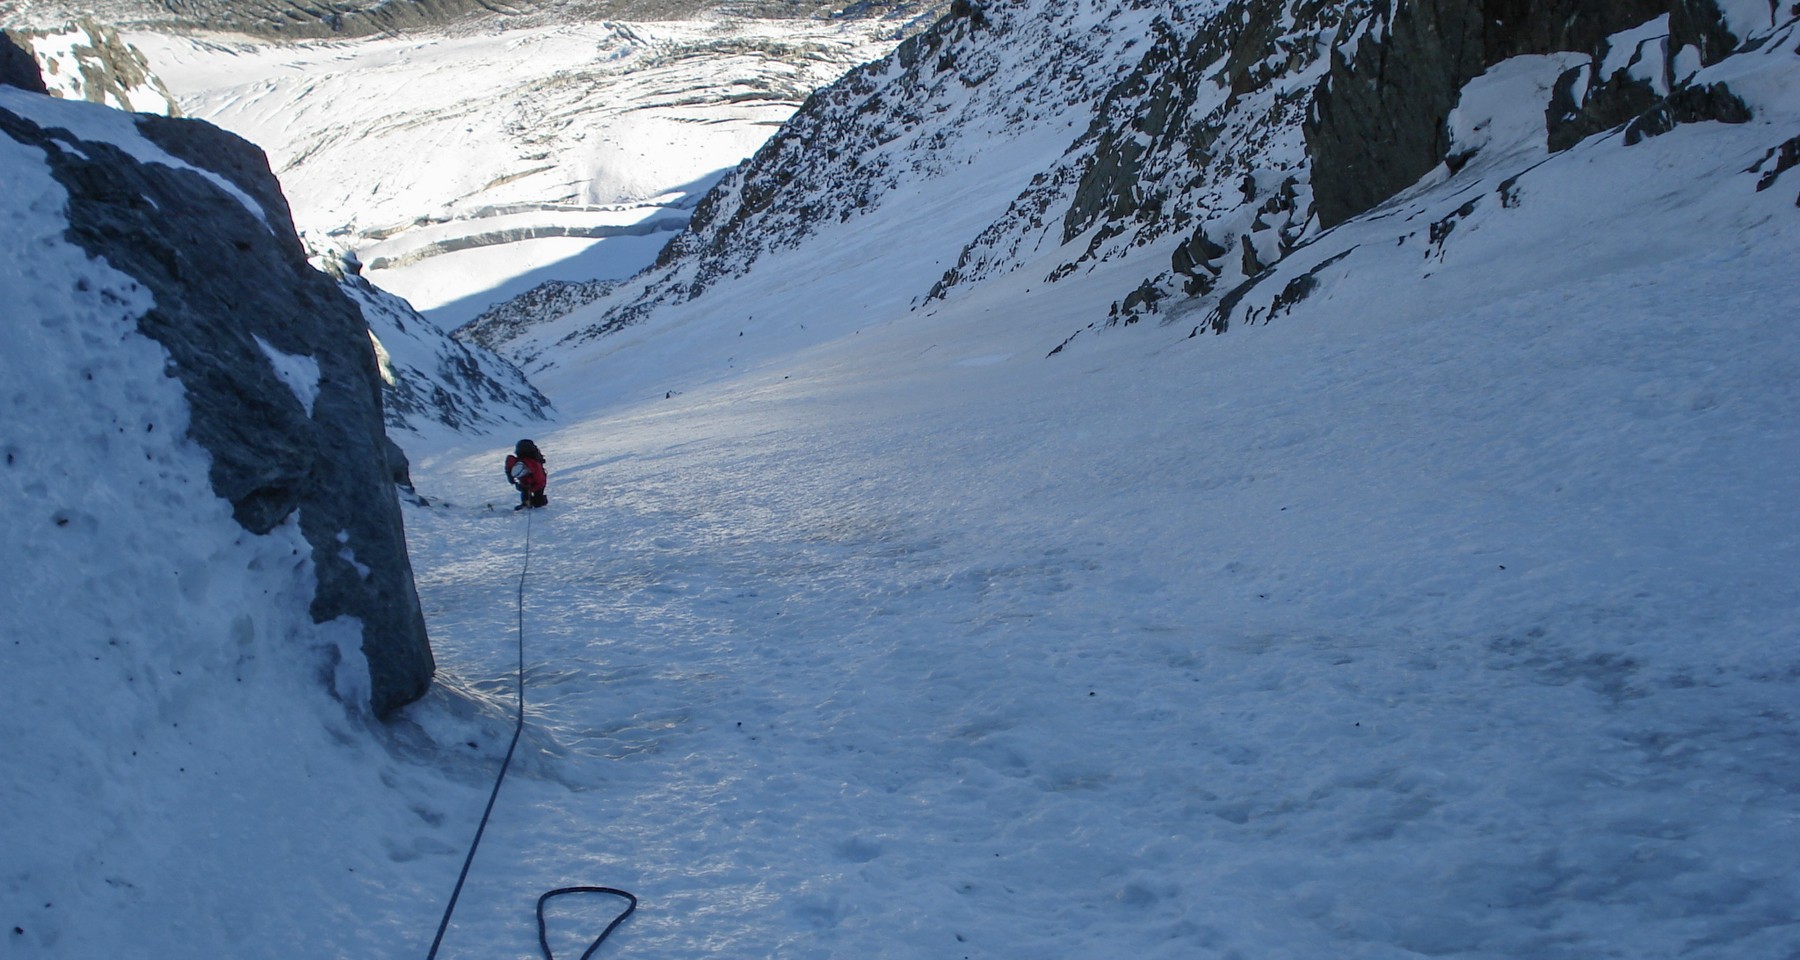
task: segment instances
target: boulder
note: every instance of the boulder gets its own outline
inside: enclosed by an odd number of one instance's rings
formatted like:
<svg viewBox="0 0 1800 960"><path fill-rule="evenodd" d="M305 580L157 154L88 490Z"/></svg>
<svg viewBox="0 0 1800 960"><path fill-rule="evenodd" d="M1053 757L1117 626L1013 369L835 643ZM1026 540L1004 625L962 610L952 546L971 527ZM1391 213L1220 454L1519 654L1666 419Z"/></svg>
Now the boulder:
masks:
<svg viewBox="0 0 1800 960"><path fill-rule="evenodd" d="M379 716L424 694L435 669L408 557L382 416L381 385L369 337L358 311L331 280L308 265L277 183L258 147L203 122L138 115L139 134L188 166L143 162L126 150L0 109L0 133L44 150L51 173L68 192L68 240L143 284L155 303L138 321L139 330L169 351L169 373L185 386L191 408L190 436L211 453L210 483L247 531L265 533L298 512L299 527L312 547L317 586L310 613L318 623L349 616L361 622L371 682L370 705Z"/></svg>

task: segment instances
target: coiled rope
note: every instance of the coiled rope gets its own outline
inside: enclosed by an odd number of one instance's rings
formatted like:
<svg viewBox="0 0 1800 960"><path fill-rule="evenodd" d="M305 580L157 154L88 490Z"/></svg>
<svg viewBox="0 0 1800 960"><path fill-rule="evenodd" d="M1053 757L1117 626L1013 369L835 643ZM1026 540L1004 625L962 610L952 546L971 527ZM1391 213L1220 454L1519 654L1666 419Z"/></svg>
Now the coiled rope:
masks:
<svg viewBox="0 0 1800 960"><path fill-rule="evenodd" d="M524 588L530 565L531 531L531 514L535 511L528 509L524 556L517 591L517 619L518 655L516 696L517 714L512 738L480 822L429 951L427 960L435 960L485 830L524 727L525 699L524 695L523 616ZM545 960L555 960L547 938L545 907L550 900L564 895L596 893L622 897L628 902L626 908L606 927L581 956L580 960L589 960L610 934L634 912L638 903L636 896L621 889L598 886L572 886L552 890L539 897L536 907L539 941Z"/></svg>

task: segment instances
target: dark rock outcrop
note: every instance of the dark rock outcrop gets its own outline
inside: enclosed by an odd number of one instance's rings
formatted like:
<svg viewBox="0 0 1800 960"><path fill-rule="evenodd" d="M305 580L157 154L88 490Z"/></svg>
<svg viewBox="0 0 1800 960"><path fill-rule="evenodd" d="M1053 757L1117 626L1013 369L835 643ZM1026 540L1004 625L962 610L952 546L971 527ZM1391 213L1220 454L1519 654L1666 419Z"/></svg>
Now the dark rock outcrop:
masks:
<svg viewBox="0 0 1800 960"><path fill-rule="evenodd" d="M1612 34L1667 12L1668 0L1557 0L1548 4L1518 0L1402 0L1390 22L1375 22L1349 55L1334 45L1331 70L1315 96L1314 114L1304 129L1313 164L1313 203L1321 225L1329 227L1369 209L1409 186L1445 159L1450 146L1446 121L1463 85L1493 65L1512 56L1563 51L1592 52Z"/></svg>
<svg viewBox="0 0 1800 960"><path fill-rule="evenodd" d="M105 104L129 111L145 111L177 116L181 113L171 93L151 70L146 56L124 39L117 29L85 15L51 29L34 30L9 28L6 33L37 61L47 92L54 96Z"/></svg>
<svg viewBox="0 0 1800 960"><path fill-rule="evenodd" d="M1595 78L1600 66L1596 64L1574 68L1563 73L1556 82L1546 114L1547 143L1552 152L1563 150L1590 136L1624 124L1654 108L1661 98L1649 80L1633 76L1626 70L1619 70L1609 77ZM1578 96L1576 92L1579 86L1583 92Z"/></svg>
<svg viewBox="0 0 1800 960"><path fill-rule="evenodd" d="M1669 9L1669 33L1639 40L1637 47L1616 58L1603 40L1588 63L1568 70L1558 79L1546 117L1549 148L1558 152L1591 135L1623 127L1627 145L1666 132L1679 124L1707 121L1742 123L1750 120L1750 110L1725 84L1687 85L1687 77L1676 76L1675 59L1681 51L1692 50L1700 66L1717 62L1741 44L1724 21L1724 14L1709 0L1677 0ZM1626 64L1606 74L1606 62Z"/></svg>
<svg viewBox="0 0 1800 960"><path fill-rule="evenodd" d="M1751 118L1750 108L1723 83L1688 86L1677 90L1626 126L1624 140L1628 146L1650 137L1661 135L1682 124L1712 121L1737 124L1750 122Z"/></svg>
<svg viewBox="0 0 1800 960"><path fill-rule="evenodd" d="M340 290L359 308L375 349L382 382L384 419L389 429L420 432L436 424L460 432L474 432L509 424L544 421L551 413L551 404L512 363L482 345L465 343L441 331L403 299L378 288L361 277L354 256L340 252L315 250L312 263L337 281Z"/></svg>
<svg viewBox="0 0 1800 960"><path fill-rule="evenodd" d="M32 92L43 94L48 92L36 62L30 53L20 47L5 32L0 32L0 85L16 87Z"/></svg>
<svg viewBox="0 0 1800 960"><path fill-rule="evenodd" d="M1693 47L1698 53L1701 65L1709 66L1722 60L1738 47L1742 39L1735 35L1725 21L1725 16L1715 0L1674 0L1669 5L1670 47L1678 50L1684 47Z"/></svg>
<svg viewBox="0 0 1800 960"><path fill-rule="evenodd" d="M190 436L211 453L210 484L248 531L266 533L298 512L299 529L312 546L317 587L310 614L320 623L348 616L360 620L372 684L371 707L380 715L424 694L434 667L410 567L382 417L380 380L362 317L331 280L309 266L292 227L288 209L260 149L203 122L140 115L136 128L148 140L196 169L140 161L111 143L90 141L0 108L0 133L44 151L51 173L67 192L68 241L137 280L152 293L155 305L138 320L139 330L169 350L171 375L183 382L191 408ZM294 367L317 377L295 379Z"/></svg>

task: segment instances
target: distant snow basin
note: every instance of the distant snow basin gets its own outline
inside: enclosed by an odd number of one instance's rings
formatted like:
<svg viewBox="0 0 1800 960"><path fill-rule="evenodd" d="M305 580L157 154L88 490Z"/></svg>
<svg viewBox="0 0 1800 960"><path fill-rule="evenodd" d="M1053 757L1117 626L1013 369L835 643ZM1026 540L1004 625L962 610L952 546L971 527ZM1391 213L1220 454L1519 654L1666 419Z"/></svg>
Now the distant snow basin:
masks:
<svg viewBox="0 0 1800 960"><path fill-rule="evenodd" d="M450 330L470 320L492 306L550 280L573 281L625 279L650 265L671 234L660 233L646 236L627 236L602 239L552 238L519 241L440 255L398 268L365 271L365 278L379 287L405 299L441 329Z"/></svg>
<svg viewBox="0 0 1800 960"><path fill-rule="evenodd" d="M476 217L462 217L410 230L388 239L359 246L356 253L364 263L374 264L384 260L420 260L448 253L431 251L433 247L456 246L474 239L467 247L498 246L523 240L502 240L493 243L494 238L563 232L570 234L587 233L591 236L540 237L536 239L604 239L611 235L644 235L677 230L686 224L688 212L656 204L634 204L599 208L535 210Z"/></svg>

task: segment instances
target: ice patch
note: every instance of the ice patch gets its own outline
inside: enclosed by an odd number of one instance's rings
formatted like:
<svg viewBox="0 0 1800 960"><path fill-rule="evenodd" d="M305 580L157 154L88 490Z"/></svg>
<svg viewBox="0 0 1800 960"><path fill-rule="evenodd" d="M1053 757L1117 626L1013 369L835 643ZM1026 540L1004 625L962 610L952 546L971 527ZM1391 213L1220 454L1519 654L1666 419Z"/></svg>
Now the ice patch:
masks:
<svg viewBox="0 0 1800 960"><path fill-rule="evenodd" d="M310 356L285 353L272 346L261 337L252 335L269 360L276 374L288 387L304 408L310 419L320 390L321 371L317 360Z"/></svg>

